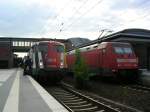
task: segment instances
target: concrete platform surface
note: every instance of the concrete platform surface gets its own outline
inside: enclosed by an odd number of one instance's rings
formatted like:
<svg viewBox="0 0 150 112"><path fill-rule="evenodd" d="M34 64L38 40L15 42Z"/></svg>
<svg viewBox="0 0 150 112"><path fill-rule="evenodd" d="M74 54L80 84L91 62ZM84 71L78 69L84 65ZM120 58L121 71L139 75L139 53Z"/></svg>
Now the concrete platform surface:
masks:
<svg viewBox="0 0 150 112"><path fill-rule="evenodd" d="M0 69L0 112L68 112L68 110L64 107L42 87L33 79L29 76L23 76L23 70L21 69Z"/></svg>

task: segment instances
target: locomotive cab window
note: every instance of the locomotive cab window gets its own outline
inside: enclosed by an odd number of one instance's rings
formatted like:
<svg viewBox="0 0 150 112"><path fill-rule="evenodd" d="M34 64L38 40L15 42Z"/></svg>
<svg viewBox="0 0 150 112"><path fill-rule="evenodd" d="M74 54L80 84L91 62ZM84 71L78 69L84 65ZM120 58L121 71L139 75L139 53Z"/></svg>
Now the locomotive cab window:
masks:
<svg viewBox="0 0 150 112"><path fill-rule="evenodd" d="M48 50L48 45L46 44L40 44L38 47L39 51L43 52L47 52Z"/></svg>
<svg viewBox="0 0 150 112"><path fill-rule="evenodd" d="M56 45L55 48L57 52L64 52L65 50L64 51L64 46L60 45Z"/></svg>
<svg viewBox="0 0 150 112"><path fill-rule="evenodd" d="M114 47L115 53L120 54L132 54L133 52L131 48L129 47Z"/></svg>
<svg viewBox="0 0 150 112"><path fill-rule="evenodd" d="M115 53L119 54L123 54L124 52L122 48L120 47L114 47Z"/></svg>
<svg viewBox="0 0 150 112"><path fill-rule="evenodd" d="M124 52L127 54L132 54L133 53L131 48L130 47L126 47L125 49L124 47Z"/></svg>

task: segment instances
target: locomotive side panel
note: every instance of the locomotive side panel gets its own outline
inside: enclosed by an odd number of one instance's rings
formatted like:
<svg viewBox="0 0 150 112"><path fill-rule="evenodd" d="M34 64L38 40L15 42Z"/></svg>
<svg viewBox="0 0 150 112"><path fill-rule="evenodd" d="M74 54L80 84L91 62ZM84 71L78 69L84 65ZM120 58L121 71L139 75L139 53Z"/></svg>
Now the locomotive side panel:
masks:
<svg viewBox="0 0 150 112"><path fill-rule="evenodd" d="M85 52L82 53L83 58L85 58L85 61L88 66L88 67L93 68L98 68L99 62L99 51L97 49L93 49L95 50L92 50Z"/></svg>
<svg viewBox="0 0 150 112"><path fill-rule="evenodd" d="M81 53L81 55L84 59L86 63L89 70L90 75L92 76L99 73L101 71L100 67L101 69L100 60L101 57L100 56L100 51L98 49L94 49L92 50L91 50Z"/></svg>
<svg viewBox="0 0 150 112"><path fill-rule="evenodd" d="M93 45L89 46L81 48L80 47L81 55L84 59L87 65L89 70L91 73L95 73L95 75L110 76L116 77L116 76L120 75L120 71L125 73L125 77L126 76L130 73L129 72L135 71L137 73L138 69L137 59L133 50L132 49L131 45L127 43L115 42L103 42L97 45L99 46L94 48L92 47L96 45ZM72 68L74 64L75 60L75 53L76 52L72 51L68 53L67 58L67 63L69 68ZM130 75L132 76L134 73ZM119 53L120 52L122 53Z"/></svg>
<svg viewBox="0 0 150 112"><path fill-rule="evenodd" d="M75 55L73 54L67 54L66 60L69 72L71 69L72 71L75 61Z"/></svg>

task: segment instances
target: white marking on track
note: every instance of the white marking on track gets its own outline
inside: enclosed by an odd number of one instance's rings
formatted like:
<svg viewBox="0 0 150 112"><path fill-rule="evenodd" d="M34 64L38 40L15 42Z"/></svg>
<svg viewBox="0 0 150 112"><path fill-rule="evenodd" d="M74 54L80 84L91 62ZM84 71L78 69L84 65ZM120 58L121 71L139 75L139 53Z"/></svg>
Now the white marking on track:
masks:
<svg viewBox="0 0 150 112"><path fill-rule="evenodd" d="M3 112L18 112L19 110L18 111L19 107L18 109L19 101L19 85L20 75L20 71L18 70L14 81L11 89L8 97L4 107Z"/></svg>
<svg viewBox="0 0 150 112"><path fill-rule="evenodd" d="M50 109L51 110L54 112L70 112L64 107L53 97L42 87L34 80L29 76L27 76L31 82L32 84L43 99Z"/></svg>

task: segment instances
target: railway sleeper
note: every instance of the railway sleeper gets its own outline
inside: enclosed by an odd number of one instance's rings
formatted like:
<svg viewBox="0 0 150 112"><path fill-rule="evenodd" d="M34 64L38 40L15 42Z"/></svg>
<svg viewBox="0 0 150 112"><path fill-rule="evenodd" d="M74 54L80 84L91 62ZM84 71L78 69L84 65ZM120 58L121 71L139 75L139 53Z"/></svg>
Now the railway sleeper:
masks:
<svg viewBox="0 0 150 112"><path fill-rule="evenodd" d="M55 92L55 90L51 91L53 95L66 105L75 112L84 112L82 111L87 112L102 112L106 111L111 112L120 112L117 110L115 110L110 107L112 106L104 105L104 104L94 100L88 96L83 95L75 91L74 90L72 94L72 91L71 90L67 91L57 89ZM73 94L74 92L76 94Z"/></svg>
<svg viewBox="0 0 150 112"><path fill-rule="evenodd" d="M87 104L77 105L71 105L68 107L72 108L76 108L87 107L88 105L88 107L93 105L90 103Z"/></svg>
<svg viewBox="0 0 150 112"><path fill-rule="evenodd" d="M63 96L73 95L69 93L53 93L56 95L62 95L60 96L64 95Z"/></svg>
<svg viewBox="0 0 150 112"><path fill-rule="evenodd" d="M74 100L68 100L64 101L64 103L69 102L76 102L85 101L82 99L78 99Z"/></svg>
<svg viewBox="0 0 150 112"><path fill-rule="evenodd" d="M98 107L96 106L87 108L79 109L73 109L73 111L77 112L81 112L85 111L92 112L98 110Z"/></svg>
<svg viewBox="0 0 150 112"><path fill-rule="evenodd" d="M71 108L72 110L77 109L81 109L92 108L96 106L91 104L87 104L85 105L80 105L72 107L70 105L69 108Z"/></svg>
<svg viewBox="0 0 150 112"><path fill-rule="evenodd" d="M59 92L64 93L66 92L67 94L68 92L64 90L54 90L54 92L58 92L59 94Z"/></svg>
<svg viewBox="0 0 150 112"><path fill-rule="evenodd" d="M79 99L79 97L75 97L65 98L63 97L59 99L69 100L72 100Z"/></svg>
<svg viewBox="0 0 150 112"><path fill-rule="evenodd" d="M79 102L65 102L66 105L79 105L87 103L87 101L83 101Z"/></svg>
<svg viewBox="0 0 150 112"><path fill-rule="evenodd" d="M98 112L104 112L106 110L98 110L100 111L95 111Z"/></svg>
<svg viewBox="0 0 150 112"><path fill-rule="evenodd" d="M60 98L62 97L64 98L68 98L77 97L74 95L69 95L65 96L59 95L55 95Z"/></svg>

